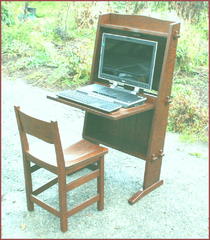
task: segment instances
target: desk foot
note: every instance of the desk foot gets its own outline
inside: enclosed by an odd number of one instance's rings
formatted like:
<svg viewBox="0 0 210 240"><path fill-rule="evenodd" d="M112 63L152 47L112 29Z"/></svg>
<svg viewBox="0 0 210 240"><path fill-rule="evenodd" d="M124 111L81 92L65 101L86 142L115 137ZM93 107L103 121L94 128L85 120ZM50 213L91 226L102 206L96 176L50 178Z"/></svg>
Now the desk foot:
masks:
<svg viewBox="0 0 210 240"><path fill-rule="evenodd" d="M147 188L142 191L139 191L132 196L128 201L131 205L135 203L140 199L142 198L149 193L154 190L158 187L162 185L163 184L163 180L161 180L153 184Z"/></svg>

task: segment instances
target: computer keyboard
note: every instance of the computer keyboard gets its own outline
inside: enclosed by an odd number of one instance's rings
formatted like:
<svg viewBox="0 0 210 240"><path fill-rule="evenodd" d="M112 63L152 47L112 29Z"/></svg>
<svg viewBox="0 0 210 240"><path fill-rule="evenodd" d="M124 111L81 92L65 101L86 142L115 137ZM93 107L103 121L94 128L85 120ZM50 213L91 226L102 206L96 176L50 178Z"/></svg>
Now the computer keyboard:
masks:
<svg viewBox="0 0 210 240"><path fill-rule="evenodd" d="M98 93L99 96L106 98L105 97L112 99L113 99L114 103L117 103L122 104L123 108L124 106L125 108L143 104L146 100L146 97L133 94L129 91L124 89L119 89L118 87L114 88L107 87L99 84L93 84L86 86L79 89L77 90L84 93L95 94L96 97Z"/></svg>
<svg viewBox="0 0 210 240"><path fill-rule="evenodd" d="M93 108L98 109L102 111L107 112L109 113L117 110L121 108L122 106L121 104L110 102L106 100L101 99L94 96L90 96L86 93L82 93L77 91L67 90L57 94L57 96L61 97L62 98L76 102Z"/></svg>
<svg viewBox="0 0 210 240"><path fill-rule="evenodd" d="M136 101L140 99L142 99L145 97L134 95L136 94L131 94L131 93L124 90L118 89L117 87L113 89L114 88L111 88L104 86L98 84L97 88L98 89L93 92L95 92L102 95L107 96L114 98L118 100L124 101L130 103Z"/></svg>

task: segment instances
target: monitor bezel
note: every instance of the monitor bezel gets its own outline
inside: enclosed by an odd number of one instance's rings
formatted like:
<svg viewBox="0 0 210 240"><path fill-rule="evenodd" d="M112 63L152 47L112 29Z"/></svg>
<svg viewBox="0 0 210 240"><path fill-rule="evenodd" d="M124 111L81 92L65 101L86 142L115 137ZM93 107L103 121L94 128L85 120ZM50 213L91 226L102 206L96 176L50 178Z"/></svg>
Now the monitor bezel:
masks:
<svg viewBox="0 0 210 240"><path fill-rule="evenodd" d="M100 54L99 65L98 74L98 78L109 81L110 83L114 84L125 85L133 87L137 87L151 90L152 88L154 72L155 67L156 57L158 42L139 38L120 35L107 33L103 33L102 36ZM123 41L127 41L137 43L153 46L152 56L150 72L149 73L149 79L148 83L139 82L134 80L127 79L122 77L114 76L110 74L103 73L102 70L104 54L105 46L105 42L107 38L115 39Z"/></svg>

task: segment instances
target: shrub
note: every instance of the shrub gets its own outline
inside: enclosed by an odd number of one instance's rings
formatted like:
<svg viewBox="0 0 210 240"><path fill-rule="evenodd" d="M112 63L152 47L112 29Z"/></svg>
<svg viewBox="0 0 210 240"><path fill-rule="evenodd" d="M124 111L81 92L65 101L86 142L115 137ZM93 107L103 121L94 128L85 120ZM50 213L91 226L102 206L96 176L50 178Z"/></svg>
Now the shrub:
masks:
<svg viewBox="0 0 210 240"><path fill-rule="evenodd" d="M89 81L93 47L94 43L96 24L99 14L109 12L114 12L124 14L137 14L150 15L154 17L165 18L171 19L170 10L183 17L181 27L181 38L179 39L177 51L176 77L173 86L174 102L171 108L169 122L169 130L195 135L199 138L206 138L207 124L207 106L208 98L207 85L208 45L207 41L208 37L208 30L207 3L199 2L187 3L155 1L151 2L145 1L126 2L122 1L94 2L35 2L30 2L30 7L36 8L37 18L21 20L20 16L23 12L24 2L2 2L2 50L4 61L9 72L15 74L21 73L25 77L32 83L39 86L58 89L73 88Z"/></svg>
<svg viewBox="0 0 210 240"><path fill-rule="evenodd" d="M177 67L182 71L190 73L191 73L198 70L196 69L201 66L207 66L208 62L208 47L207 40L200 37L201 34L197 31L197 28L192 25L186 23L182 25L181 30L181 37L179 40L177 50ZM192 37L193 39L193 44L192 41Z"/></svg>
<svg viewBox="0 0 210 240"><path fill-rule="evenodd" d="M175 132L186 134L195 138L196 135L197 140L199 140L206 141L207 139L208 113L207 108L200 104L198 95L197 95L195 91L193 91L191 87L187 87L185 86L182 90L180 89L175 96L173 102L172 106L170 107L169 116L169 122L168 129Z"/></svg>
<svg viewBox="0 0 210 240"><path fill-rule="evenodd" d="M3 1L1 8L1 15L2 23L8 26L13 25L15 22L13 12L10 8L10 5L8 3L4 3Z"/></svg>

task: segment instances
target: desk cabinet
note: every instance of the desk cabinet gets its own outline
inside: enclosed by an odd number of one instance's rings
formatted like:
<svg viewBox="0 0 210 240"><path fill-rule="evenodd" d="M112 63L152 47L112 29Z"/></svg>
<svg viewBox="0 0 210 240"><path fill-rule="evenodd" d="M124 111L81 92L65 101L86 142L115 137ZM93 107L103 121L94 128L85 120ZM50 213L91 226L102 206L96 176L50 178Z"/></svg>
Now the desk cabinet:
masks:
<svg viewBox="0 0 210 240"><path fill-rule="evenodd" d="M144 16L112 14L106 14L99 17L90 77L90 82L95 83L108 85L110 82L100 78L98 74L99 70L99 64L102 34L107 33L150 40L157 42L157 52L154 71L153 82L151 91L144 91L144 95L147 97L147 101L143 105L125 109L121 108L120 110L109 114L75 102L69 101L53 96L48 96L48 98L86 111L83 132L83 137L88 140L96 143L105 145L139 158L145 160L145 171L144 176L143 189L139 191L128 200L132 204L159 186L164 182L160 180L161 165L162 161L164 144L168 115L173 74L175 62L177 41L179 34L180 24L175 22L162 20Z"/></svg>

